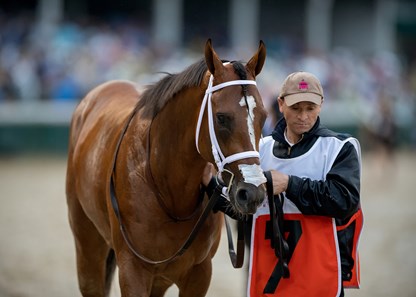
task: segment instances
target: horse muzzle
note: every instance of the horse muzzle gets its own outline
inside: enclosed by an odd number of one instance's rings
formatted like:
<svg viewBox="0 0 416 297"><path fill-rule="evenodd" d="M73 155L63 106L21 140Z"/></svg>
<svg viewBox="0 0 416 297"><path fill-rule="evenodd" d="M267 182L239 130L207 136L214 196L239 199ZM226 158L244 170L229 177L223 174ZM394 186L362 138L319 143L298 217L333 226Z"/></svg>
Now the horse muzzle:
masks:
<svg viewBox="0 0 416 297"><path fill-rule="evenodd" d="M255 185L243 182L239 182L235 188L235 190L232 196L234 197L234 206L237 211L243 214L247 215L254 214L257 210L257 209L264 200L266 196L266 191L264 183L256 187Z"/></svg>

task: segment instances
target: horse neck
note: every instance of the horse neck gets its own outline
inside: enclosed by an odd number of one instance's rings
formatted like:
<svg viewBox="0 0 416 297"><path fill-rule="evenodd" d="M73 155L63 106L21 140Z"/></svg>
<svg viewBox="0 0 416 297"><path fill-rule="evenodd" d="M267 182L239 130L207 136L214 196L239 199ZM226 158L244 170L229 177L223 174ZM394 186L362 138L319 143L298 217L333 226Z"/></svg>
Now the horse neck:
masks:
<svg viewBox="0 0 416 297"><path fill-rule="evenodd" d="M156 117L153 121L151 129L150 154L150 163L151 169L155 183L167 205L170 203L178 215L189 213L195 208L198 202L198 197L202 172L206 163L199 154L195 145L195 132L199 110L202 100L203 92L193 89L189 89L180 93L168 103Z"/></svg>

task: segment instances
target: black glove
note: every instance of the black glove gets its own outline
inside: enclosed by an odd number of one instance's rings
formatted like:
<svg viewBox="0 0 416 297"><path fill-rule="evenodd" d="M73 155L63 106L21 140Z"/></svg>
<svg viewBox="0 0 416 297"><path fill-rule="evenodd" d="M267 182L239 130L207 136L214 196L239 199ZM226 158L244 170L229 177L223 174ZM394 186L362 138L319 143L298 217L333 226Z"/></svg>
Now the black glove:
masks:
<svg viewBox="0 0 416 297"><path fill-rule="evenodd" d="M220 195L214 207L213 208L214 213L216 213L220 211L224 213L230 217L236 220L242 220L243 216L234 210L234 209L229 200L226 199L222 194L222 188L226 186L217 180L217 179L218 178L212 177L209 183L204 189L210 199L213 195Z"/></svg>

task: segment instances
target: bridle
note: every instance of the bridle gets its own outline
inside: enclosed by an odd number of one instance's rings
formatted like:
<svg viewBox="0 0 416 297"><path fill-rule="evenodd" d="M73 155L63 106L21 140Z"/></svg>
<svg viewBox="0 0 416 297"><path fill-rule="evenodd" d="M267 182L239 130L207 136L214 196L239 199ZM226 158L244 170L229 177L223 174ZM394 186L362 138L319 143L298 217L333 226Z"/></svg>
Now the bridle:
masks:
<svg viewBox="0 0 416 297"><path fill-rule="evenodd" d="M227 172L231 177L229 183L227 187L227 193L224 193L227 197L231 187L234 177L234 175L230 170L225 169L225 165L234 162L238 160L249 158L259 158L260 156L258 151L246 151L233 154L226 157L224 155L222 152L217 139L214 127L213 115L212 108L212 101L211 99L214 92L226 87L234 85L256 85L256 81L252 80L235 80L229 81L213 86L213 75L211 75L209 81L208 85L200 110L197 124L195 137L196 147L200 154L199 145L199 137L202 120L205 110L206 106L208 106L208 121L209 133L212 146L212 154L218 169L218 173L220 176L223 171Z"/></svg>

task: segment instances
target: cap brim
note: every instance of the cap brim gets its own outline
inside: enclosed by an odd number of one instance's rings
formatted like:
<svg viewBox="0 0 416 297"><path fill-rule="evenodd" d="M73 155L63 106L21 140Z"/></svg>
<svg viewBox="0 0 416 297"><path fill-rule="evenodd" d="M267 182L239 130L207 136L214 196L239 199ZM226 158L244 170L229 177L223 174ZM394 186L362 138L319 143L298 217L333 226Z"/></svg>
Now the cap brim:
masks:
<svg viewBox="0 0 416 297"><path fill-rule="evenodd" d="M289 106L293 105L297 103L306 101L307 102L311 102L321 106L322 98L320 95L313 93L295 93L297 94L286 95L284 98L286 105Z"/></svg>

